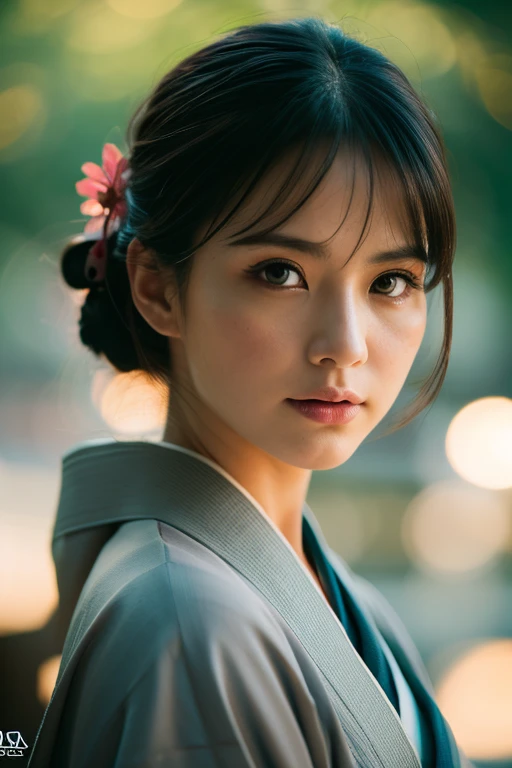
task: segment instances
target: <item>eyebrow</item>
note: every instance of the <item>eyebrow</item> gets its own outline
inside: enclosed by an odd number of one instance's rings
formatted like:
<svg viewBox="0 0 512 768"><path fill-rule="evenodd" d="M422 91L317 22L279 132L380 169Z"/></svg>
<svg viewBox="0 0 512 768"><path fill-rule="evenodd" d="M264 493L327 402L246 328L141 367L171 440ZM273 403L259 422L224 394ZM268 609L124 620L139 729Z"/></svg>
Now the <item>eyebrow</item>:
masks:
<svg viewBox="0 0 512 768"><path fill-rule="evenodd" d="M329 261L330 253L324 245L296 237L276 232L248 235L226 243L230 246L251 245L280 247L308 254L319 259ZM369 259L367 263L372 264L409 259L414 259L423 263L428 263L428 256L424 249L412 244L406 244L392 250L379 252Z"/></svg>

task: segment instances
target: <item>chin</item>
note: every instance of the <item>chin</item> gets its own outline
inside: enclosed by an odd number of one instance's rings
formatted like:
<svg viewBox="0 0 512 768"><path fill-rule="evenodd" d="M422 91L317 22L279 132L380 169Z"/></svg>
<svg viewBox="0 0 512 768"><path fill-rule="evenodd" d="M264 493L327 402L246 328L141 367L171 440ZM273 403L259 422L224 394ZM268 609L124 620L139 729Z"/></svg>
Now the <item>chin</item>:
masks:
<svg viewBox="0 0 512 768"><path fill-rule="evenodd" d="M292 454L288 463L300 468L312 470L327 470L336 468L344 464L356 451L362 440L355 442L353 438L349 440L344 440L342 436L335 436L332 434L329 436L325 436L313 446L307 444L305 440L302 445L303 450L298 453L296 449Z"/></svg>

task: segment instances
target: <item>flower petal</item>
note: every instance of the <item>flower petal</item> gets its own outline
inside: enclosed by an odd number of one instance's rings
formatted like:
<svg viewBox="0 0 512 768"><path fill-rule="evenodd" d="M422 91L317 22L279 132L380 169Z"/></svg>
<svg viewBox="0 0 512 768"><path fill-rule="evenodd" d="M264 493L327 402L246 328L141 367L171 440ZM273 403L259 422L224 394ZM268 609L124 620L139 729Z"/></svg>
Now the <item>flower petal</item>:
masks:
<svg viewBox="0 0 512 768"><path fill-rule="evenodd" d="M114 181L114 188L116 192L119 196L122 196L129 179L130 171L127 158L121 157L118 163L116 170L116 175Z"/></svg>
<svg viewBox="0 0 512 768"><path fill-rule="evenodd" d="M102 160L103 170L109 180L111 184L115 177L117 165L119 161L123 156L121 151L112 143L106 143L103 148L102 155Z"/></svg>
<svg viewBox="0 0 512 768"><path fill-rule="evenodd" d="M91 162L85 162L81 167L82 172L91 179L107 186L108 184L108 180L105 175L101 167L95 163Z"/></svg>
<svg viewBox="0 0 512 768"><path fill-rule="evenodd" d="M87 215L92 216L96 216L103 215L103 207L99 201L93 199L89 199L81 203L80 208L81 213Z"/></svg>
<svg viewBox="0 0 512 768"><path fill-rule="evenodd" d="M102 228L106 217L102 215L100 216L96 216L88 220L84 228L84 232L90 233L92 232L96 232Z"/></svg>
<svg viewBox="0 0 512 768"><path fill-rule="evenodd" d="M74 185L78 194L87 197L97 199L98 192L106 192L106 187L105 185L91 179L87 178L79 181Z"/></svg>

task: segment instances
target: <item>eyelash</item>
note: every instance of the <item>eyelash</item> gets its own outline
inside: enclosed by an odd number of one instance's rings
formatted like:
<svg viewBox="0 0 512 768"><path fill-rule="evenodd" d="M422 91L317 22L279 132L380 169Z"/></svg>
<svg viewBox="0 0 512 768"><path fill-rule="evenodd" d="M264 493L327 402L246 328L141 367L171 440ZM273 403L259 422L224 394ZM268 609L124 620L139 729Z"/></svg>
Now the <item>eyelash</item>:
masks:
<svg viewBox="0 0 512 768"><path fill-rule="evenodd" d="M410 295L413 290L424 290L423 284L412 272L405 270L396 270L381 274L377 279L378 280L386 276L396 276L401 277L407 282L407 287L399 297L389 297L393 303L401 304ZM256 279L259 274L272 265L282 265L298 274L305 283L304 278L298 268L289 261L281 259L271 259L251 266L244 271ZM272 290L290 290L299 286L294 286L290 287L275 285L266 281L260 281ZM377 294L386 297L386 293Z"/></svg>

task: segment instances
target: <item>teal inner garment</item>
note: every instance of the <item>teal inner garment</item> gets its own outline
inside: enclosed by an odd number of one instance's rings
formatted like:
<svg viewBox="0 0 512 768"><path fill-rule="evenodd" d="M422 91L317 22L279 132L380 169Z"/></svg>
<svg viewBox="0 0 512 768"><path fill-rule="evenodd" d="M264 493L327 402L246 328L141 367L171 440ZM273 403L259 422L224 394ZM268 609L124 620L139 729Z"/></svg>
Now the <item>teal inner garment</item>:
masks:
<svg viewBox="0 0 512 768"><path fill-rule="evenodd" d="M371 628L360 608L341 584L334 569L325 555L323 549L320 545L308 520L303 516L303 547L306 556L316 571L329 600L331 606L345 628L352 643L383 689L400 717L399 700L391 669L377 637Z"/></svg>
<svg viewBox="0 0 512 768"><path fill-rule="evenodd" d="M346 631L354 647L379 683L400 717L399 698L392 671L377 635L358 604L341 580L326 555L308 519L303 515L303 547L305 555L315 570L332 607ZM423 766L434 768L461 768L460 755L455 741L447 723L434 699L418 677L414 674L406 679L417 705L422 729L422 745L424 753Z"/></svg>

